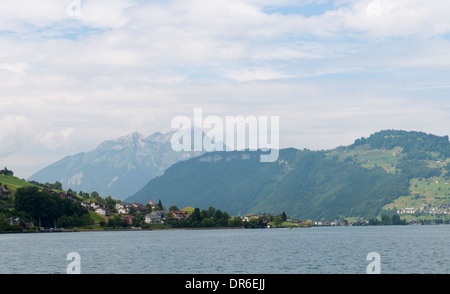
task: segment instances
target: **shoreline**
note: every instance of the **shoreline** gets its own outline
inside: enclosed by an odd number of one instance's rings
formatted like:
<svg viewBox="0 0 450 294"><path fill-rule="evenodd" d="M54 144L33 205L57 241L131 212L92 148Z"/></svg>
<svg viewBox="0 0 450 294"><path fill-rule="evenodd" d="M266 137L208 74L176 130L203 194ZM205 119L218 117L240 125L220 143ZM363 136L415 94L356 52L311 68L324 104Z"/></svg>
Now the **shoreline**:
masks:
<svg viewBox="0 0 450 294"><path fill-rule="evenodd" d="M53 231L26 231L14 232L4 231L0 232L0 234L15 234L54 233L66 233L89 232L115 232L138 231L156 231L195 230L234 230L238 229L243 230L252 230L275 229L303 229L315 227L379 227L392 227L425 226L429 226L450 225L448 224L415 224L413 225L377 225L355 226L348 225L346 226L316 226L306 227L294 226L262 228L256 228L234 227L214 227L184 228L148 228L144 229L140 228L130 229L132 228L124 229L65 229Z"/></svg>
<svg viewBox="0 0 450 294"><path fill-rule="evenodd" d="M301 228L311 228L309 227L282 227L260 228L256 228L234 227L207 227L191 228L188 227L184 228L150 228L144 229L140 228L132 229L97 229L99 230L93 229L65 229L53 231L32 231L10 232L0 232L0 234L16 234L39 233L66 233L89 232L114 232L135 231L158 231L181 230L223 230L228 229L234 230L239 229L243 230L274 229L289 229L296 228L294 229Z"/></svg>

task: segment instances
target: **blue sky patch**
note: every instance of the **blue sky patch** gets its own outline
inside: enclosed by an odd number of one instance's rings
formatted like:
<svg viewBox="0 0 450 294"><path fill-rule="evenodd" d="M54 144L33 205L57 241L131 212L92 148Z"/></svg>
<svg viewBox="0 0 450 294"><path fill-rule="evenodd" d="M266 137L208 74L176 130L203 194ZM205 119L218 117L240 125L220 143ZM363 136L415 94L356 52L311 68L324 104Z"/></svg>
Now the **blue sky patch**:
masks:
<svg viewBox="0 0 450 294"><path fill-rule="evenodd" d="M298 6L286 6L274 7L272 6L264 8L264 12L268 14L273 14L278 13L284 15L301 15L307 17L315 16L324 14L326 11L333 10L339 8L336 4L329 2L320 3L316 4L315 3Z"/></svg>

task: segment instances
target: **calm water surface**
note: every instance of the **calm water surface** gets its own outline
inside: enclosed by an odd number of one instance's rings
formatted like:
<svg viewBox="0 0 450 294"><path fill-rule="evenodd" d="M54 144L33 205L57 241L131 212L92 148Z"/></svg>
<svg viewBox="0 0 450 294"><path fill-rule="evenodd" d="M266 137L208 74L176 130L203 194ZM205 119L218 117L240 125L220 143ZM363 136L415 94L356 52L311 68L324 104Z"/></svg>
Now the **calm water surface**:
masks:
<svg viewBox="0 0 450 294"><path fill-rule="evenodd" d="M47 233L37 234L0 234L0 273L40 273L65 274L70 261L66 259L69 252L78 252L80 256L81 273L90 274L150 274L154 273L175 274L194 273L259 274L365 274L370 261L365 260L369 252L378 252L381 258L381 273L450 273L450 225L437 225L435 226L390 226L368 227L319 227L296 229L270 229L188 230L100 232Z"/></svg>

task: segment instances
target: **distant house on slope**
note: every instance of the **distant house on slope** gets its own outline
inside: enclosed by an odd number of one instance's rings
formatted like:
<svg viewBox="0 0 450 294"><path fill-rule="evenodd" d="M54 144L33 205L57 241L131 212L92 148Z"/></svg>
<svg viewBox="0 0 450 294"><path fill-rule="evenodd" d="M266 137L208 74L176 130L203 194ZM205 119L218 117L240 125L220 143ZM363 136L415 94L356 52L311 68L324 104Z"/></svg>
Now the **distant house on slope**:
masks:
<svg viewBox="0 0 450 294"><path fill-rule="evenodd" d="M98 208L102 208L106 209L106 205L103 203L96 202L92 202L90 205L91 208L95 210Z"/></svg>
<svg viewBox="0 0 450 294"><path fill-rule="evenodd" d="M116 203L115 206L116 209L118 210L122 208L125 208L125 205L122 203Z"/></svg>
<svg viewBox="0 0 450 294"><path fill-rule="evenodd" d="M4 187L2 186L0 186L0 195L9 195L10 193L10 191Z"/></svg>
<svg viewBox="0 0 450 294"><path fill-rule="evenodd" d="M137 212L145 212L147 209L147 207L139 203L132 203L132 209Z"/></svg>
<svg viewBox="0 0 450 294"><path fill-rule="evenodd" d="M122 220L126 222L129 225L133 225L133 221L135 217L130 215L124 215L123 217L122 215Z"/></svg>
<svg viewBox="0 0 450 294"><path fill-rule="evenodd" d="M174 211L170 211L173 215L176 220L185 219L187 219L189 216L187 212L187 211L180 210L176 210Z"/></svg>
<svg viewBox="0 0 450 294"><path fill-rule="evenodd" d="M95 212L101 215L105 216L109 216L109 213L107 209L103 207L99 207L95 209Z"/></svg>
<svg viewBox="0 0 450 294"><path fill-rule="evenodd" d="M117 209L118 213L123 214L127 214L129 211L129 209L124 207L121 207Z"/></svg>
<svg viewBox="0 0 450 294"><path fill-rule="evenodd" d="M75 194L67 192L63 192L59 193L59 196L63 199L70 199L74 201L79 202L81 201L80 198L78 198Z"/></svg>
<svg viewBox="0 0 450 294"><path fill-rule="evenodd" d="M31 222L24 222L19 218L17 217L13 219L11 216L8 220L10 225L19 225L23 228L29 227L33 227L35 225Z"/></svg>

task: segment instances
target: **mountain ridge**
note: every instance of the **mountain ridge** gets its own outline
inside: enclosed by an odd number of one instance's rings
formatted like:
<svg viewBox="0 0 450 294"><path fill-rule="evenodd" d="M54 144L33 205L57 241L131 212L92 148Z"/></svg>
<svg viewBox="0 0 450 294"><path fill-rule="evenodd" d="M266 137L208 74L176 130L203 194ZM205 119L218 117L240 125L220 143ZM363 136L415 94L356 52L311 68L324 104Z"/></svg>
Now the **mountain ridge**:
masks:
<svg viewBox="0 0 450 294"><path fill-rule="evenodd" d="M93 151L81 152L63 158L32 175L27 179L39 182L53 182L60 181L65 189L80 190L87 192L95 191L106 197L111 196L117 199L123 199L133 194L153 177L162 174L163 170L175 162L199 155L204 152L176 152L172 150L170 140L174 131L165 134L157 132L145 137L140 132L134 132L115 139L102 141Z"/></svg>
<svg viewBox="0 0 450 294"><path fill-rule="evenodd" d="M258 153L253 151L211 152L175 164L166 170L164 174L153 179L134 195L125 200L144 203L149 199L160 199L169 205L187 205L205 208L209 206L220 207L233 214L273 212L287 211L291 216L316 219L325 218L356 217L370 218L375 217L384 209L402 197L419 197L410 183L422 178L431 183L437 177L444 182L449 179L445 164L450 165L448 154L450 147L448 136L441 137L413 131L393 130L387 130L373 133L370 140L356 139L354 144L338 147L334 149L315 151L291 148L281 149L279 159L274 163L261 163L256 160ZM440 194L427 199L430 203L439 198L441 202L450 202L450 194L443 185ZM371 147L370 141L379 142Z"/></svg>

